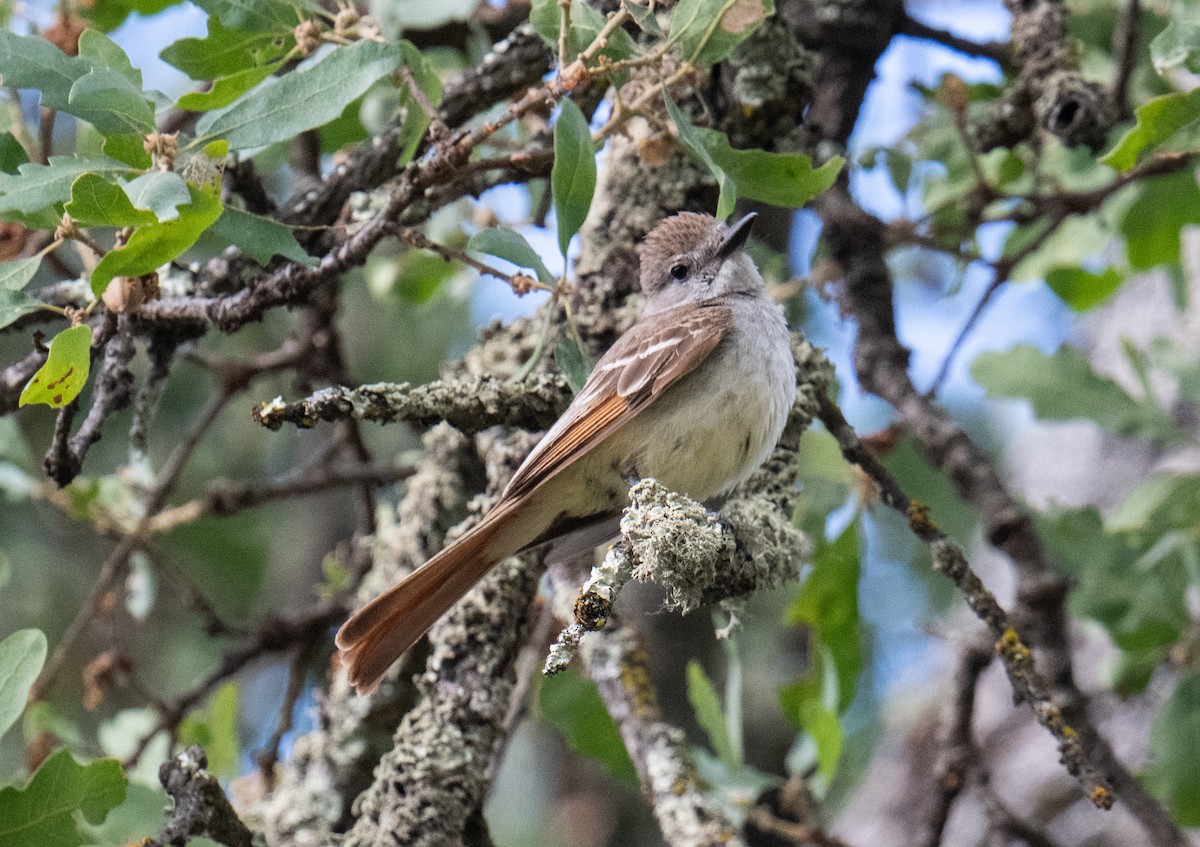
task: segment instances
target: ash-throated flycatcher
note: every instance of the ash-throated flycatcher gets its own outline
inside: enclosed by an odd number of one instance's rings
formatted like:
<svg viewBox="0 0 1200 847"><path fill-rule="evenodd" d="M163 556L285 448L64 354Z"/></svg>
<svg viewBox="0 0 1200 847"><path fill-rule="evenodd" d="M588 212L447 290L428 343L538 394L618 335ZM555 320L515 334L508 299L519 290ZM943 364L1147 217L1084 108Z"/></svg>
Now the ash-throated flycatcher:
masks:
<svg viewBox="0 0 1200 847"><path fill-rule="evenodd" d="M614 516L626 505L628 476L652 477L670 489L702 501L723 493L748 477L767 457L780 437L795 396L795 376L788 331L779 307L768 296L756 265L743 251L755 216L750 214L730 228L707 214L682 213L661 221L640 245L641 286L646 299L641 318L603 355L578 395L518 469L499 500L479 524L348 619L335 638L351 682L360 693L372 691L386 670L496 563L509 556Z"/></svg>

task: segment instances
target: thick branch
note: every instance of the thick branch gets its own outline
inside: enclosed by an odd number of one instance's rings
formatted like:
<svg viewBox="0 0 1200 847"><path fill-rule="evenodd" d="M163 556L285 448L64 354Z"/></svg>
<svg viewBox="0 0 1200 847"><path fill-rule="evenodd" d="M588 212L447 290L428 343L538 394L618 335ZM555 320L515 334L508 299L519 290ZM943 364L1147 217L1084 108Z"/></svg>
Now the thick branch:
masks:
<svg viewBox="0 0 1200 847"><path fill-rule="evenodd" d="M395 746L377 765L373 786L356 801L358 820L343 842L343 847L402 844L419 847L461 842L464 833L483 826L481 808L489 783L490 762L500 749L514 690L516 660L523 644L529 608L537 590L538 570L528 557L511 559L499 566L430 632L431 653L420 686L424 695L416 707L406 714L395 734Z"/></svg>
<svg viewBox="0 0 1200 847"><path fill-rule="evenodd" d="M649 797L665 841L672 847L737 847L743 843L734 826L719 807L703 790L685 736L680 729L664 721L650 680L647 654L630 628L620 627L595 635L584 645L583 660L588 676L595 682L608 711L617 724L626 748L636 765L641 783Z"/></svg>
<svg viewBox="0 0 1200 847"><path fill-rule="evenodd" d="M173 802L169 821L157 837L143 842L148 847L183 847L193 837L204 836L228 847L253 847L253 834L238 817L216 778L206 771L207 761L204 751L196 744L160 766L159 779Z"/></svg>
<svg viewBox="0 0 1200 847"><path fill-rule="evenodd" d="M534 430L544 429L554 422L570 401L570 391L564 379L559 375L537 374L522 384L486 377L448 382L436 382L416 387L406 384L377 383L352 389L338 386L323 389L300 401L285 404L280 399L261 404L253 410L253 418L268 429L277 430L286 422L304 428L315 426L318 421L353 419L389 423L403 421L427 425L443 420L468 435L499 423Z"/></svg>
<svg viewBox="0 0 1200 847"><path fill-rule="evenodd" d="M1056 136L1069 146L1084 144L1095 149L1103 145L1108 131L1116 121L1118 113L1112 91L1101 83L1086 79L1078 72L1078 59L1071 47L1067 21L1068 11L1064 0L1004 0L1012 15L1012 41L1020 73L990 111L987 121L976 126L975 131L984 150L1013 145L1030 137L1039 128Z"/></svg>
<svg viewBox="0 0 1200 847"><path fill-rule="evenodd" d="M270 844L322 845L328 843L334 830L345 830L351 822L351 802L372 783L372 773L381 756L393 746L392 733L417 696L409 681L418 667L402 662L396 674L385 679L380 689L369 697L359 697L337 676L321 701L316 728L296 739L290 760L275 768L276 786L258 808ZM445 424L433 428L423 438L424 452L406 486L405 496L394 510L383 511L374 542L374 566L358 592L362 602L425 560L441 547L445 531L464 516L467 495L478 486L478 459L467 438Z"/></svg>

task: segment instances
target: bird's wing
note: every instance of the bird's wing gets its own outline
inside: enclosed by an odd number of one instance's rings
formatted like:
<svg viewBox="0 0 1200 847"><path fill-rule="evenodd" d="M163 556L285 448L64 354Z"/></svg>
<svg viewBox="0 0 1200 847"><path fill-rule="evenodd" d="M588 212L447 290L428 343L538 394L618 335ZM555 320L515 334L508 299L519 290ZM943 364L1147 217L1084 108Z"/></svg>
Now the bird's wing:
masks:
<svg viewBox="0 0 1200 847"><path fill-rule="evenodd" d="M710 301L668 310L634 326L619 339L600 360L576 398L517 470L504 493L503 500L523 496L564 469L654 401L669 386L699 365L726 335L732 323L732 310L726 305Z"/></svg>

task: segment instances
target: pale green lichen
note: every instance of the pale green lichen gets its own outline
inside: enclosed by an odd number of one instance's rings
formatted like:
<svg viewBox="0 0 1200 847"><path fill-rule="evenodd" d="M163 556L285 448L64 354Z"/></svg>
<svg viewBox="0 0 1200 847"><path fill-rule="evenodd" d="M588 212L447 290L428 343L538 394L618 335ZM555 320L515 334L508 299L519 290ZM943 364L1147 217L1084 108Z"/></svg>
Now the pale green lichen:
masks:
<svg viewBox="0 0 1200 847"><path fill-rule="evenodd" d="M811 555L811 545L806 535L792 523L790 513L783 513L767 495L731 500L721 511L736 537L739 545L735 561L735 574L730 575L748 583L753 591L774 588L799 578L801 563Z"/></svg>
<svg viewBox="0 0 1200 847"><path fill-rule="evenodd" d="M736 546L733 538L710 514L703 506L690 498L671 491L652 479L638 481L629 491L630 504L623 514L620 526L622 535L630 547L634 579L653 581L665 590L665 607L688 612L701 605L706 589L714 583L721 565L730 561Z"/></svg>

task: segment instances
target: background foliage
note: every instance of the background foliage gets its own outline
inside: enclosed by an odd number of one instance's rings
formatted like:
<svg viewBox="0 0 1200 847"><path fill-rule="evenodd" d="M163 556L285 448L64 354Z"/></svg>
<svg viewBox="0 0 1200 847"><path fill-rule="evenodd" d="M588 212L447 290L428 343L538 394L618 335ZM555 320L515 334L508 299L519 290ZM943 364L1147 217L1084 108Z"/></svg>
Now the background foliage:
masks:
<svg viewBox="0 0 1200 847"><path fill-rule="evenodd" d="M160 782L159 765L194 743L248 825L279 844L357 831L351 806L417 695L403 683L350 737L339 737L317 702L340 704L330 638L438 453L421 435L444 411L405 413L411 423L377 428L351 399L286 412L285 404L327 386L559 374L577 391L596 355L628 321L632 270L596 290L587 242L637 238L603 216L640 186L609 184L622 145L633 145L648 184L680 179L679 202L726 216L738 208L764 214L753 252L794 327L831 350L843 408L872 451L971 557L1012 614L1116 798L1114 811L1094 810L1010 691L964 602L823 428L803 436L793 519L814 545L797 584L750 599L731 638L716 640L727 612L653 615L658 595L633 592L622 619L642 633L665 720L682 728L705 798L748 844L956 843L1185 843L1181 828L1200 827L1200 327L1194 225L1200 222L1200 10L1190 3L921 4L681 0L677 3L378 1L365 8L306 0L99 0L4 9L0 62L8 105L0 146L0 621L0 845L104 845L199 835L244 844L238 827L180 830L186 796ZM604 689L580 670L541 680L546 624L532 626L496 773L482 779L487 837L468 827L468 844L709 844L673 831ZM319 755L339 766L322 829L281 823L294 783L316 773ZM466 512L465 494L443 491L420 543L431 544ZM494 314L514 322L512 349L471 345ZM528 423L516 406L461 429ZM479 460L463 471L469 494L483 489ZM312 752L322 732L344 752Z"/></svg>

